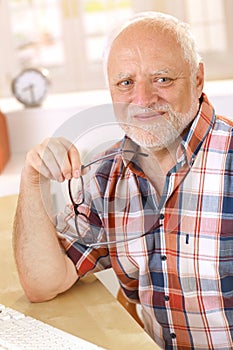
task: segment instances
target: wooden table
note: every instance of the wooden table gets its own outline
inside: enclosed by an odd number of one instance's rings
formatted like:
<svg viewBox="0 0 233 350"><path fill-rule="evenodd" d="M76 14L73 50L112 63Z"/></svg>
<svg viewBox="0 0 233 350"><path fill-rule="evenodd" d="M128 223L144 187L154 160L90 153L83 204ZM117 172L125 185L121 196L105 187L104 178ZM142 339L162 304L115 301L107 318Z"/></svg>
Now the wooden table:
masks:
<svg viewBox="0 0 233 350"><path fill-rule="evenodd" d="M94 277L77 283L68 291L62 294L50 301L42 303L30 303L26 298L19 282L12 252L12 227L14 214L16 206L17 196L10 196L6 197L0 197L0 263L1 267L0 272L0 303L4 304L33 317L99 345L107 349L116 350L132 349L136 350L159 349L151 339L121 305L103 285L99 280Z"/></svg>

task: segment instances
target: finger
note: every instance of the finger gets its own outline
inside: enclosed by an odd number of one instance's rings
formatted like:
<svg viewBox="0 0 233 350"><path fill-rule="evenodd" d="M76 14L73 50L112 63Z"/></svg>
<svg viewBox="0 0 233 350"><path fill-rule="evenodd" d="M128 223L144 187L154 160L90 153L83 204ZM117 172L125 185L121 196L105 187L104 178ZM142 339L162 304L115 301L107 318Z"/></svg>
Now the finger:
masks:
<svg viewBox="0 0 233 350"><path fill-rule="evenodd" d="M48 147L44 148L43 145L41 145L38 150L39 157L41 157L42 163L42 167L43 171L47 171L45 170L47 167L48 171L48 175L50 172L51 176L49 177L51 180L55 180L60 182L64 181L64 176L61 168L59 163L57 161L56 156L52 150ZM42 171L41 169L40 172Z"/></svg>
<svg viewBox="0 0 233 350"><path fill-rule="evenodd" d="M36 146L33 150L29 152L28 157L28 162L37 172L41 174L45 177L51 180L55 180L61 182L65 179L69 179L73 176L79 176L81 166L79 153L75 146L69 141L63 138L51 138L45 140L40 144Z"/></svg>
<svg viewBox="0 0 233 350"><path fill-rule="evenodd" d="M48 146L55 158L62 174L63 178L67 179L71 179L72 176L77 176L80 172L80 168L81 166L79 153L77 149L70 141L66 139L61 137L62 138L52 139L48 144Z"/></svg>
<svg viewBox="0 0 233 350"><path fill-rule="evenodd" d="M66 178L70 178L71 169L71 165L69 161L67 153L68 153L68 151L65 145L61 142L59 138L53 138L48 141L44 154L43 159L47 166L50 170L56 179L56 180L61 181L65 179Z"/></svg>
<svg viewBox="0 0 233 350"><path fill-rule="evenodd" d="M77 149L74 144L70 143L68 140L64 139L62 139L63 144L67 147L68 151L67 157L68 155L69 162L71 166L71 177L79 177L81 172L81 164L80 155Z"/></svg>
<svg viewBox="0 0 233 350"><path fill-rule="evenodd" d="M80 176L81 172L81 164L80 155L75 146L73 145L72 145L69 150L68 154L72 168L72 176L77 178L78 177Z"/></svg>
<svg viewBox="0 0 233 350"><path fill-rule="evenodd" d="M39 144L37 147L31 150L27 153L26 160L26 164L30 166L38 175L41 174L44 178L51 179L52 179L52 175L51 173L41 158L41 157L38 152Z"/></svg>

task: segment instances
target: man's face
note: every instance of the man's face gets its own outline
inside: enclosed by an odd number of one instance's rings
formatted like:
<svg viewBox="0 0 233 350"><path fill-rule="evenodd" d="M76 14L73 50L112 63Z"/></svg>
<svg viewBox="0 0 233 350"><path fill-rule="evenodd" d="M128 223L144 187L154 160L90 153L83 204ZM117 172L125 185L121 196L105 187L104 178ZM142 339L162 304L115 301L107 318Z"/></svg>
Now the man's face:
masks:
<svg viewBox="0 0 233 350"><path fill-rule="evenodd" d="M126 134L143 147L157 150L167 147L177 139L194 118L198 110L199 100L202 91L203 81L203 75L202 66L199 70L195 79L191 79L190 65L184 59L182 50L174 38L170 35L146 26L141 23L137 23L123 31L114 41L110 53L108 63L108 73L110 90L115 109L116 116Z"/></svg>

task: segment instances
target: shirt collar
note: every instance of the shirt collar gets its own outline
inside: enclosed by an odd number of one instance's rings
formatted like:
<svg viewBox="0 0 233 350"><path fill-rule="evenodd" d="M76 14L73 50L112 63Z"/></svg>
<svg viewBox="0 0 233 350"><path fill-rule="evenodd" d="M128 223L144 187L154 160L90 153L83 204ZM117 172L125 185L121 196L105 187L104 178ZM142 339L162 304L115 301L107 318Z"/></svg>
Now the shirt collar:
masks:
<svg viewBox="0 0 233 350"><path fill-rule="evenodd" d="M125 135L120 145L120 150L123 150L121 157L123 164L124 168L122 170L122 176L123 178L128 167L132 171L139 176L144 177L144 174L140 166L139 156L140 157L141 157L145 155L147 156L148 155L141 150L139 145L137 144L126 135ZM133 151L131 152L126 152L128 151Z"/></svg>
<svg viewBox="0 0 233 350"><path fill-rule="evenodd" d="M125 135L122 141L120 149L126 152L123 152L122 157L123 161L125 166L128 166L130 162L134 161L137 157L138 156L138 152L142 152L140 150L140 146L138 145L126 135ZM133 151L131 152L127 152L128 151Z"/></svg>
<svg viewBox="0 0 233 350"><path fill-rule="evenodd" d="M190 128L184 137L179 147L177 155L178 160L185 153L187 163L188 163L191 167L193 163L199 150L211 128L212 128L216 118L214 109L207 97L204 93L202 93L199 112L193 121Z"/></svg>

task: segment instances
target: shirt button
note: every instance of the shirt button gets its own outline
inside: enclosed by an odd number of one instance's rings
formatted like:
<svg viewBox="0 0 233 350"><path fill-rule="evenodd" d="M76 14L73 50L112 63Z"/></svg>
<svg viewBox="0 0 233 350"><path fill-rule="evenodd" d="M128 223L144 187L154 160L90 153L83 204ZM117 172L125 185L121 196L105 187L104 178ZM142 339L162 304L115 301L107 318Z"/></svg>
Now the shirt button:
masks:
<svg viewBox="0 0 233 350"><path fill-rule="evenodd" d="M160 218L159 216L160 220L162 220L164 219L164 214L160 214Z"/></svg>
<svg viewBox="0 0 233 350"><path fill-rule="evenodd" d="M190 166L194 166L193 165L195 161L195 157L192 157L190 161Z"/></svg>
<svg viewBox="0 0 233 350"><path fill-rule="evenodd" d="M174 339L176 338L176 334L174 333L170 333L171 338Z"/></svg>
<svg viewBox="0 0 233 350"><path fill-rule="evenodd" d="M169 301L169 296L167 295L165 295L164 298L165 301Z"/></svg>
<svg viewBox="0 0 233 350"><path fill-rule="evenodd" d="M161 255L161 259L162 261L166 261L167 259L166 255Z"/></svg>

